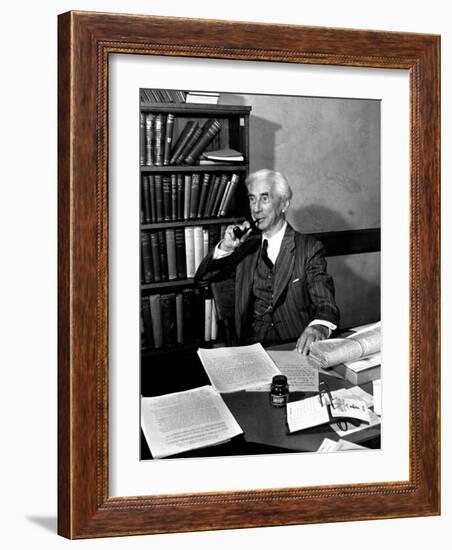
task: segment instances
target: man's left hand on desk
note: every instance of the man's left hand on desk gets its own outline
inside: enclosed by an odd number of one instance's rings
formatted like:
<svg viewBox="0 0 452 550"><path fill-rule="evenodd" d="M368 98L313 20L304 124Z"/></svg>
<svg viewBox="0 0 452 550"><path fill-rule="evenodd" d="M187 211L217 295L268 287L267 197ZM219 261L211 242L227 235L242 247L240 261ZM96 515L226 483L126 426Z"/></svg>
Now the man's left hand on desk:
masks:
<svg viewBox="0 0 452 550"><path fill-rule="evenodd" d="M297 352L302 354L307 355L311 344L316 341L327 339L329 335L329 330L326 326L319 324L311 325L306 328L298 339L296 344L296 348Z"/></svg>

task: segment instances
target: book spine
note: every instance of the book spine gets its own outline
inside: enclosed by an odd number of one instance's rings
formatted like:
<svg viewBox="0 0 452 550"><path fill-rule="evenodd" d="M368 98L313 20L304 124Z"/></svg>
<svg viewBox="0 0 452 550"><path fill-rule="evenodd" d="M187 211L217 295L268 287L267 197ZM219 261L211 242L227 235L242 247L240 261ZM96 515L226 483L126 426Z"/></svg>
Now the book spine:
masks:
<svg viewBox="0 0 452 550"><path fill-rule="evenodd" d="M203 231L203 257L204 257L208 254L209 250L209 230L206 228L204 228Z"/></svg>
<svg viewBox="0 0 452 550"><path fill-rule="evenodd" d="M220 229L220 240L222 240L224 238L225 232L227 228L227 225L225 224L221 224Z"/></svg>
<svg viewBox="0 0 452 550"><path fill-rule="evenodd" d="M183 297L182 293L176 293L176 315L177 337L177 344L184 344L184 330L183 307Z"/></svg>
<svg viewBox="0 0 452 550"><path fill-rule="evenodd" d="M184 227L185 237L185 241L186 263L186 270L187 278L193 278L195 274L195 261L194 238L194 227Z"/></svg>
<svg viewBox="0 0 452 550"><path fill-rule="evenodd" d="M239 177L237 174L233 174L228 189L226 194L225 192L225 199L222 206L221 205L219 216L226 216L229 210L239 181Z"/></svg>
<svg viewBox="0 0 452 550"><path fill-rule="evenodd" d="M220 204L222 200L227 183L227 176L226 174L222 174L213 206L211 211L210 214L211 217L216 217L219 210Z"/></svg>
<svg viewBox="0 0 452 550"><path fill-rule="evenodd" d="M153 282L152 256L151 249L150 238L148 232L141 232L141 241L142 263L142 267L143 277L144 283L149 283Z"/></svg>
<svg viewBox="0 0 452 550"><path fill-rule="evenodd" d="M151 232L150 235L151 247L152 259L154 270L154 282L160 282L161 280L160 256L158 237L157 232Z"/></svg>
<svg viewBox="0 0 452 550"><path fill-rule="evenodd" d="M168 113L166 123L165 142L163 158L163 165L169 165L169 160L170 160L172 140L173 136L174 122L175 119L174 114Z"/></svg>
<svg viewBox="0 0 452 550"><path fill-rule="evenodd" d="M198 125L196 121L188 121L185 126L180 135L175 145L171 155L170 162L171 165L174 164L176 159L179 155L183 148L186 144L188 140L196 129Z"/></svg>
<svg viewBox="0 0 452 550"><path fill-rule="evenodd" d="M184 209L183 216L184 220L188 220L189 218L190 210L191 188L191 182L192 176L190 175L185 175L184 180Z"/></svg>
<svg viewBox="0 0 452 550"><path fill-rule="evenodd" d="M231 180L229 180L225 188L220 204L216 213L217 217L220 217L222 211L225 203L226 198L229 192L231 185Z"/></svg>
<svg viewBox="0 0 452 550"><path fill-rule="evenodd" d="M154 347L153 331L152 326L152 320L150 306L149 296L141 296L141 308L144 331L145 348L150 348Z"/></svg>
<svg viewBox="0 0 452 550"><path fill-rule="evenodd" d="M184 228L176 228L175 231L176 258L177 274L179 279L184 279L187 277L186 266L185 237Z"/></svg>
<svg viewBox="0 0 452 550"><path fill-rule="evenodd" d="M163 217L164 221L171 221L171 180L170 176L163 176L162 179L163 201Z"/></svg>
<svg viewBox="0 0 452 550"><path fill-rule="evenodd" d="M193 148L201 136L203 131L202 127L197 125L195 129L191 134L185 145L177 157L174 162L177 166L178 165L182 164L187 156Z"/></svg>
<svg viewBox="0 0 452 550"><path fill-rule="evenodd" d="M216 175L213 181L210 186L209 193L206 203L205 209L203 215L204 218L211 216L211 212L213 211L213 207L218 189L221 180L221 176Z"/></svg>
<svg viewBox="0 0 452 550"><path fill-rule="evenodd" d="M184 340L184 343L193 343L195 339L195 330L194 323L193 306L194 293L193 288L187 288L182 290L183 312Z"/></svg>
<svg viewBox="0 0 452 550"><path fill-rule="evenodd" d="M186 157L184 161L186 165L192 165L198 159L200 155L210 143L218 133L221 128L221 123L216 119L212 120L209 120L204 126L202 130L202 134L192 149Z"/></svg>
<svg viewBox="0 0 452 550"><path fill-rule="evenodd" d="M146 165L149 166L154 166L153 144L154 122L155 116L151 113L147 113L145 121L145 131Z"/></svg>
<svg viewBox="0 0 452 550"><path fill-rule="evenodd" d="M146 164L146 114L141 112L140 115L140 165L143 166Z"/></svg>
<svg viewBox="0 0 452 550"><path fill-rule="evenodd" d="M194 254L195 260L194 271L196 271L204 256L203 254L204 250L203 239L203 229L201 226L197 226L193 228L194 230Z"/></svg>
<svg viewBox="0 0 452 550"><path fill-rule="evenodd" d="M154 175L149 175L148 178L149 189L150 203L151 219L151 223L153 223L157 221L156 199Z"/></svg>
<svg viewBox="0 0 452 550"><path fill-rule="evenodd" d="M175 234L174 229L166 229L165 232L166 245L168 268L168 280L173 280L177 279L176 254Z"/></svg>
<svg viewBox="0 0 452 550"><path fill-rule="evenodd" d="M211 298L206 298L205 301L205 305L204 334L204 340L207 342L211 340L212 316L212 302Z"/></svg>
<svg viewBox="0 0 452 550"><path fill-rule="evenodd" d="M150 193L150 189L149 180L147 176L143 176L142 181L142 202L143 206L144 218L145 223L151 223L151 214Z"/></svg>
<svg viewBox="0 0 452 550"><path fill-rule="evenodd" d="M165 116L161 114L157 114L155 117L155 128L154 132L155 136L154 143L154 162L155 166L163 166L163 148L164 132Z"/></svg>
<svg viewBox="0 0 452 550"><path fill-rule="evenodd" d="M167 256L165 239L165 235L164 231L157 231L158 245L159 247L160 265L161 281L168 281L168 271Z"/></svg>
<svg viewBox="0 0 452 550"><path fill-rule="evenodd" d="M194 334L194 340L199 342L203 341L204 337L205 308L204 299L204 293L200 288L195 288L193 292L193 312Z"/></svg>
<svg viewBox="0 0 452 550"><path fill-rule="evenodd" d="M211 251L217 244L220 240L220 226L218 225L211 225L213 226L209 226L209 251Z"/></svg>
<svg viewBox="0 0 452 550"><path fill-rule="evenodd" d="M177 220L178 207L177 202L177 175L172 173L171 178L171 218L172 222Z"/></svg>
<svg viewBox="0 0 452 550"><path fill-rule="evenodd" d="M161 309L160 296L159 294L149 295L150 308L152 321L153 339L155 348L159 348L163 346L163 337L162 324Z"/></svg>
<svg viewBox="0 0 452 550"><path fill-rule="evenodd" d="M177 341L176 311L176 301L174 292L167 294L162 294L160 299L161 303L161 316L162 320L163 342L165 346L172 346L176 345Z"/></svg>
<svg viewBox="0 0 452 550"><path fill-rule="evenodd" d="M154 175L155 186L156 208L156 216L157 214L156 221L161 223L164 219L163 206L163 196L162 175Z"/></svg>
<svg viewBox="0 0 452 550"><path fill-rule="evenodd" d="M211 174L204 174L202 183L198 207L197 212L197 218L202 218L204 211L208 193L209 189L209 186L211 178Z"/></svg>
<svg viewBox="0 0 452 550"><path fill-rule="evenodd" d="M177 177L177 220L181 222L184 218L184 178L183 174L178 174Z"/></svg>
<svg viewBox="0 0 452 550"><path fill-rule="evenodd" d="M199 198L200 184L200 174L196 173L192 175L191 186L190 203L189 218L194 220L197 216L197 210Z"/></svg>
<svg viewBox="0 0 452 550"><path fill-rule="evenodd" d="M216 307L214 299L212 299L212 313L211 320L212 318L211 331L211 338L213 341L218 339L218 333L217 314Z"/></svg>

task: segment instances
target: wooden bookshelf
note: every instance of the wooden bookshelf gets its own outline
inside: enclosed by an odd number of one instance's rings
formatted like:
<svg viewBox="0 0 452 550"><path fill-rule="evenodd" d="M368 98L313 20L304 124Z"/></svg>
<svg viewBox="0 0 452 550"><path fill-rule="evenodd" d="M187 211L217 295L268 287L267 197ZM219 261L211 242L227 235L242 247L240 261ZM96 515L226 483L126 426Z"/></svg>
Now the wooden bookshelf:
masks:
<svg viewBox="0 0 452 550"><path fill-rule="evenodd" d="M140 296L142 307L142 369L147 367L148 361L169 364L179 356L196 354L196 347L218 345L218 336L205 340L201 326L205 321L204 313L205 300L213 300L207 289L195 289L193 268L189 274L189 264L193 265L187 258L191 232L196 233L197 261L221 238L221 227L240 222L247 216L248 203L244 182L249 170L249 122L251 107L239 105L141 102L140 107L140 168L141 248L142 254ZM190 125L205 129L216 124L216 134L203 151L228 148L241 152L244 160L240 162L228 162L203 165L196 156L193 164L183 163L189 151L185 152L184 159L172 164L165 164L177 149L179 138ZM171 151L165 155L166 125L169 117L172 121L172 136ZM155 341L154 316L160 317L160 328L157 332L158 342ZM150 302L146 323L143 317L143 300ZM182 249L184 245L185 269L181 268ZM202 255L199 248L201 231L203 239ZM180 323L185 324L181 341ZM228 186L234 190L228 200ZM182 311L183 319L174 318ZM155 281L157 264L159 273ZM174 308L174 300L180 302ZM185 188L191 184L190 192ZM169 338L166 331L172 331ZM188 196L192 202L186 203ZM193 201L194 195L198 202Z"/></svg>

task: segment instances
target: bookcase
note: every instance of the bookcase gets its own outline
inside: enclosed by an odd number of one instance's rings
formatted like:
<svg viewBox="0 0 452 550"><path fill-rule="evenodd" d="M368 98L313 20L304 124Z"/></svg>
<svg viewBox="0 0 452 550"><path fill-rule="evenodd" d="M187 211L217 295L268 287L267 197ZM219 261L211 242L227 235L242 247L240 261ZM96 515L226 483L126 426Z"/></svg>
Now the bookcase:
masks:
<svg viewBox="0 0 452 550"><path fill-rule="evenodd" d="M248 215L248 201L244 182L249 170L249 130L250 106L173 102L142 102L140 106L140 207L141 282L140 287L141 311L141 354L142 374L148 364L155 368L182 360L187 364L199 345L205 347L221 344L216 322L215 305L208 289L195 288L194 275L201 260L220 240L227 225L241 221ZM227 161L205 159L207 152L225 151L242 153Z"/></svg>

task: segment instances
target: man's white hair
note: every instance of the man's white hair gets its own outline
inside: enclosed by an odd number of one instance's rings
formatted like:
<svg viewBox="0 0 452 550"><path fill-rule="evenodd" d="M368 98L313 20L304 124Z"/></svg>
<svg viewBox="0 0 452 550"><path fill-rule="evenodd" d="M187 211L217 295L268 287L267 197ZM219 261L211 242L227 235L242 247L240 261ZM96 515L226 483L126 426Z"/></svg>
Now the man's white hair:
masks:
<svg viewBox="0 0 452 550"><path fill-rule="evenodd" d="M287 180L280 172L274 171L267 169L261 169L248 175L245 181L246 186L248 187L254 182L262 180L269 181L272 185L273 190L275 194L281 198L281 200L286 200L290 201L292 197L292 191L290 186Z"/></svg>

